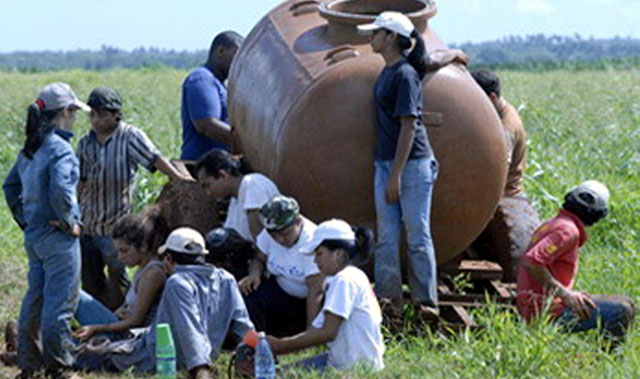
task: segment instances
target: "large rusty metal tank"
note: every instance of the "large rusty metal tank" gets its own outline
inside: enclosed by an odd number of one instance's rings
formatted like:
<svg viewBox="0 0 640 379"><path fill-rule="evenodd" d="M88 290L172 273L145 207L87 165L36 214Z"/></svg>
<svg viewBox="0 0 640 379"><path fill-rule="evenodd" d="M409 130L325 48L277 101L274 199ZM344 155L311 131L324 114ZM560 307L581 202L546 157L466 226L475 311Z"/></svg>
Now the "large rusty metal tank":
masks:
<svg viewBox="0 0 640 379"><path fill-rule="evenodd" d="M424 37L429 51L447 48L428 26L428 20L437 14L435 3L423 0L336 0L321 2L310 0L285 1L271 11L251 31L235 58L229 77L229 112L239 151L247 157L255 169L271 177L283 192L298 198L304 214L316 221L332 217L344 218L352 223L375 228L373 197L373 157L376 141L376 120L372 91L374 83L384 65L382 57L372 52L366 37L358 35L355 25L371 22L382 10L394 10L406 13ZM428 74L423 81L425 120L429 137L440 165L439 175L434 193L431 223L439 263L445 263L465 249L483 229L493 213L503 190L506 173L504 137L497 114L485 95L475 83L463 65L452 64Z"/></svg>

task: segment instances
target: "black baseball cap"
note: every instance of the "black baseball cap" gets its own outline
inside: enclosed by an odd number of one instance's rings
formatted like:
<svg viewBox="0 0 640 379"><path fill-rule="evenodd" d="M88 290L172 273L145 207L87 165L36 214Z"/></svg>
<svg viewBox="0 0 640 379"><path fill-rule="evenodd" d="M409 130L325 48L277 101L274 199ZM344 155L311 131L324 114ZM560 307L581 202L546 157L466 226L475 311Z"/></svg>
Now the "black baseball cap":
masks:
<svg viewBox="0 0 640 379"><path fill-rule="evenodd" d="M109 110L120 110L122 107L122 101L119 93L115 89L108 87L98 87L93 89L89 96L87 103L91 108Z"/></svg>

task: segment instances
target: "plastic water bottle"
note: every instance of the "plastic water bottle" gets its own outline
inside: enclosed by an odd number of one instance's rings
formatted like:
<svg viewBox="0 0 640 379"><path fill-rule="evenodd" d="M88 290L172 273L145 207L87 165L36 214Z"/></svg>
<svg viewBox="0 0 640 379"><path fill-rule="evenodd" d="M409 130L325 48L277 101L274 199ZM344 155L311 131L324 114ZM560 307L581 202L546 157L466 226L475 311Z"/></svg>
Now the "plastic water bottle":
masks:
<svg viewBox="0 0 640 379"><path fill-rule="evenodd" d="M255 379L275 379L275 361L270 347L264 332L259 332L259 340L256 349L254 360Z"/></svg>
<svg viewBox="0 0 640 379"><path fill-rule="evenodd" d="M177 377L176 362L176 356L174 344L172 337L170 326L166 323L156 324L156 378L161 379L174 379Z"/></svg>

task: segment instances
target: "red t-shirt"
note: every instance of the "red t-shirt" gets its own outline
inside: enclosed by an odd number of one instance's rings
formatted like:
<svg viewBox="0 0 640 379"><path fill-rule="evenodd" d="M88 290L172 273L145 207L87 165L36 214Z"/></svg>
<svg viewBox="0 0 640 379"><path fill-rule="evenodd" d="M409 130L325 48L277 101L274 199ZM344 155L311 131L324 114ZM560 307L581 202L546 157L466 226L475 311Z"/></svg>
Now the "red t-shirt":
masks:
<svg viewBox="0 0 640 379"><path fill-rule="evenodd" d="M554 278L567 288L572 288L578 268L579 249L585 242L587 238L583 224L577 216L563 209L562 208L556 217L545 222L534 232L531 241L523 258L533 264L546 267ZM518 271L517 284L517 307L521 316L528 320L540 314L550 299L546 289L521 266ZM564 308L562 301L555 296L551 301L551 313L553 317L559 316Z"/></svg>

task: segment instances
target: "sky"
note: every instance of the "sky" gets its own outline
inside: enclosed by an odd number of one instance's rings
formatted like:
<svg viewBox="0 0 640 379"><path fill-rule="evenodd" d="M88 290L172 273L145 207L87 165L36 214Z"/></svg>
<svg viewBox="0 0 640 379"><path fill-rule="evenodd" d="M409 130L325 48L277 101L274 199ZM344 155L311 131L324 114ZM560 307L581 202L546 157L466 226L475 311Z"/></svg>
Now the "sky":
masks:
<svg viewBox="0 0 640 379"><path fill-rule="evenodd" d="M103 44L129 50L138 47L152 47L180 50L206 49L214 35L221 31L230 29L246 35L261 18L282 1L278 0L12 0L0 0L0 52L53 50L100 49ZM450 43L478 42L498 39L509 35L554 34L569 36L580 34L583 38L640 37L640 0L437 0L438 14L429 23L443 41Z"/></svg>

